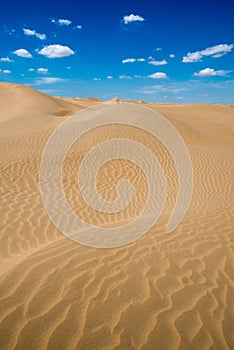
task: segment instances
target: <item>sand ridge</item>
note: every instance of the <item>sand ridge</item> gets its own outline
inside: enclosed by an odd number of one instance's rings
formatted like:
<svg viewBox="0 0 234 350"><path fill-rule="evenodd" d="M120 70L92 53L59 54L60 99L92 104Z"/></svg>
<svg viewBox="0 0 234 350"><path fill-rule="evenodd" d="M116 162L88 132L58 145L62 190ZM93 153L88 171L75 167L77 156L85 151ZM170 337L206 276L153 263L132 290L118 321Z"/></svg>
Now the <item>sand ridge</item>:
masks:
<svg viewBox="0 0 234 350"><path fill-rule="evenodd" d="M129 245L113 249L94 249L76 244L60 233L50 221L42 205L39 186L39 167L43 149L51 133L61 122L74 113L101 102L96 99L51 97L25 86L0 83L0 199L1 203L0 228L0 349L9 350L73 350L112 350L145 350L206 349L229 350L234 348L233 326L234 322L233 227L234 207L233 203L234 109L229 105L210 105L200 104L184 105L137 102L161 113L175 126L182 136L190 153L194 169L194 191L189 211L180 226L170 235L165 235L165 228L177 189L176 171L168 153L160 144L147 138L144 132L138 133L132 128L110 130L106 127L88 134L72 148L66 158L63 180L64 190L74 211L80 205L80 215L88 221L100 225L116 225L137 215L144 202L147 189L143 174L125 160L116 160L102 169L97 180L97 187L104 198L115 198L115 180L123 175L133 180L136 188L136 196L132 205L124 212L109 218L97 215L82 202L75 183L76 170L88 149L103 139L121 134L152 146L165 172L170 190L165 209L156 226L140 239Z"/></svg>

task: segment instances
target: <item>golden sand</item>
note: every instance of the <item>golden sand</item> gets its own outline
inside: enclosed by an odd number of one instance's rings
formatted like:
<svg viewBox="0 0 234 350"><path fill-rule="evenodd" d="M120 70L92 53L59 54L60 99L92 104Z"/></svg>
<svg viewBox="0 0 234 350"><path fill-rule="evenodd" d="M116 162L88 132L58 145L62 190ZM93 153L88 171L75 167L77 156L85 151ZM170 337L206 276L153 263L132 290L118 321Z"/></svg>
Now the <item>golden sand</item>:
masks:
<svg viewBox="0 0 234 350"><path fill-rule="evenodd" d="M74 113L101 102L96 99L76 99L51 97L25 86L0 83L0 198L1 202L0 223L0 350L177 350L219 350L234 349L234 254L233 250L234 216L234 106L224 105L192 104L188 105L139 103L161 113L175 126L183 138L191 155L194 171L194 189L190 208L180 226L170 235L165 234L165 228L177 189L175 168L167 152L158 145L152 146L160 161L171 189L164 212L157 224L140 239L126 246L110 249L95 249L77 244L61 234L50 221L42 205L39 183L39 170L42 151L53 130L64 120ZM89 148L101 141L104 135L112 132L106 127L101 131L88 133L78 148L81 153L76 157L74 147L65 161L64 191L68 190L68 200L75 211L79 201L81 207L79 212L83 219L98 225L116 225L121 221L127 221L139 214L139 210L146 197L144 174L126 160L115 160L111 166L103 168L97 181L97 187L104 198L115 198L115 180L125 174L132 181L138 190L132 205L119 216L113 216L111 221L95 214L80 198L75 182L75 176L68 178ZM143 132L134 136L132 128L120 129L113 133L125 132L125 137L140 139L143 144L152 143Z"/></svg>

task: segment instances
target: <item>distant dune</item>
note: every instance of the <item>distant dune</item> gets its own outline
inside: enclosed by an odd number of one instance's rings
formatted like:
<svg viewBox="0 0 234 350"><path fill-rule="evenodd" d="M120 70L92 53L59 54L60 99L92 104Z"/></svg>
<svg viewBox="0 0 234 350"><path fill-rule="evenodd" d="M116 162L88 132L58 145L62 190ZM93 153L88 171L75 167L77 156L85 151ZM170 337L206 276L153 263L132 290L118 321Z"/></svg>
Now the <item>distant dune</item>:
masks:
<svg viewBox="0 0 234 350"><path fill-rule="evenodd" d="M8 111L8 118L14 116L29 115L33 114L34 115L41 114L58 116L62 116L70 114L75 111L76 111L76 107L70 102L64 101L47 95L27 86L5 83L0 83L1 115L4 119L4 113Z"/></svg>
<svg viewBox="0 0 234 350"><path fill-rule="evenodd" d="M110 249L96 249L82 246L68 239L50 222L41 201L39 183L39 170L42 153L50 134L61 122L74 113L103 102L94 98L51 97L26 86L6 83L0 83L0 266L0 350L7 350L211 350L234 350L234 274L234 167L234 105L182 104L160 104L135 101L164 115L177 129L183 138L190 153L194 169L194 192L189 210L180 226L170 235L165 234L165 227L177 190L176 171L168 153L157 144L153 145L151 139L146 138L144 132L138 135L143 144L152 146L165 172L171 192L160 220L151 230L140 239L126 246ZM115 197L114 180L121 174L133 181L138 189L135 204L121 217L123 221L133 219L146 197L146 188L143 175L123 160L115 160L111 167L104 169L98 181L100 191L104 197ZM70 204L76 211L80 196L74 178L69 177L74 171L75 177L82 157L92 146L101 141L104 134L110 132L107 127L103 132L96 131L88 133L82 142L72 149L65 163L64 191L68 194ZM80 206L78 212L84 220L97 225L116 224L115 219L111 222L93 214L92 210L85 204ZM133 137L130 128L125 135ZM117 98L113 101L118 103L124 100Z"/></svg>

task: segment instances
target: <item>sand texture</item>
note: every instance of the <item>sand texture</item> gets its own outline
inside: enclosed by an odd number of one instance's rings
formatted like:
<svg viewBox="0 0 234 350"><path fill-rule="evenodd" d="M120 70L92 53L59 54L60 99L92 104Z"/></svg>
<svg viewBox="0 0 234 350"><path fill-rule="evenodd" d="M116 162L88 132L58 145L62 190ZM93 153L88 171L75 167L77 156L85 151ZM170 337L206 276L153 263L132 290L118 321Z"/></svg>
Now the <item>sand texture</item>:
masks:
<svg viewBox="0 0 234 350"><path fill-rule="evenodd" d="M120 135L137 140L153 150L157 155L166 176L170 190L163 213L155 226L141 238L131 244L119 248L107 249L97 249L77 244L63 235L51 222L42 204L39 182L39 169L42 152L50 135L60 123L74 113L102 102L96 99L51 97L25 86L0 83L0 330L0 350L194 350L234 350L234 344L234 159L234 105L178 104L154 104L136 101L140 105L151 108L165 116L177 129L183 138L190 153L194 171L194 189L190 207L180 226L170 236L164 233L177 190L176 170L167 150L146 136L144 132L118 127L114 131L106 126L88 134L70 150L70 154L66 157L63 178L64 190L71 206L85 220L96 225L117 226L121 222L130 221L139 214L142 204L146 199L147 188L143 173L133 164L125 160L117 159L102 169L97 180L97 187L103 198L112 199L116 196L115 187L116 181L123 176L129 178L137 189L133 203L122 213L110 216L99 215L82 200L75 181L80 161L90 148L105 139Z"/></svg>

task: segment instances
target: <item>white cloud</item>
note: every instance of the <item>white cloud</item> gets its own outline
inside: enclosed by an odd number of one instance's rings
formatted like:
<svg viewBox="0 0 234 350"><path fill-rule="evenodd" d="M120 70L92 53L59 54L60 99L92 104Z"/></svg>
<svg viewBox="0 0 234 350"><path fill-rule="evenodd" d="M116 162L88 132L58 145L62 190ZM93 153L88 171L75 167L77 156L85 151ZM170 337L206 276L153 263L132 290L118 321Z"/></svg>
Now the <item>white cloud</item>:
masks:
<svg viewBox="0 0 234 350"><path fill-rule="evenodd" d="M129 58L122 60L122 62L123 64L128 63L140 62L144 62L146 60L143 58Z"/></svg>
<svg viewBox="0 0 234 350"><path fill-rule="evenodd" d="M213 57L220 57L231 51L234 46L233 44L228 45L226 44L219 44L221 45L216 45L212 47L209 47L204 50L201 51L201 54L205 56L209 56L211 55Z"/></svg>
<svg viewBox="0 0 234 350"><path fill-rule="evenodd" d="M215 70L212 68L206 68L198 72L196 72L192 75L201 77L214 76L224 76L229 72L225 70Z"/></svg>
<svg viewBox="0 0 234 350"><path fill-rule="evenodd" d="M82 29L83 28L82 25L77 25L76 28L78 29Z"/></svg>
<svg viewBox="0 0 234 350"><path fill-rule="evenodd" d="M113 79L113 77L109 75L108 74L107 79Z"/></svg>
<svg viewBox="0 0 234 350"><path fill-rule="evenodd" d="M166 65L168 62L166 60L156 61L152 60L154 61L149 61L148 63L155 66L162 65Z"/></svg>
<svg viewBox="0 0 234 350"><path fill-rule="evenodd" d="M35 71L35 69L33 68L29 68L28 71L31 72Z"/></svg>
<svg viewBox="0 0 234 350"><path fill-rule="evenodd" d="M74 55L74 51L67 46L65 46L58 44L53 44L55 45L50 45L46 46L38 52L40 54L45 56L49 58L56 58L67 57L73 55Z"/></svg>
<svg viewBox="0 0 234 350"><path fill-rule="evenodd" d="M73 22L67 19L59 19L57 20L53 18L51 20L52 23L57 24L61 26L68 26Z"/></svg>
<svg viewBox="0 0 234 350"><path fill-rule="evenodd" d="M67 19L59 19L58 22L59 25L63 26L67 26L71 24L73 22Z"/></svg>
<svg viewBox="0 0 234 350"><path fill-rule="evenodd" d="M18 56L21 57L28 58L32 58L32 56L28 50L24 49L17 49L19 50L15 50L13 53Z"/></svg>
<svg viewBox="0 0 234 350"><path fill-rule="evenodd" d="M41 40L45 40L46 39L46 35L45 34L41 34L35 31L36 30L27 29L23 28L23 31L25 35L31 36L35 36Z"/></svg>
<svg viewBox="0 0 234 350"><path fill-rule="evenodd" d="M47 85L55 83L63 82L66 80L61 78L55 77L45 77L43 78L37 79L35 82L36 85L43 85L43 84Z"/></svg>
<svg viewBox="0 0 234 350"><path fill-rule="evenodd" d="M43 74L47 74L48 73L48 69L46 68L38 68L37 71L38 73Z"/></svg>
<svg viewBox="0 0 234 350"><path fill-rule="evenodd" d="M225 54L221 53L217 54L219 53L212 55L213 58L218 58L223 56Z"/></svg>
<svg viewBox="0 0 234 350"><path fill-rule="evenodd" d="M162 48L158 47L154 50L157 51L162 51Z"/></svg>
<svg viewBox="0 0 234 350"><path fill-rule="evenodd" d="M136 59L134 58L129 58L122 60L123 65L124 64L127 63L131 63L136 62Z"/></svg>
<svg viewBox="0 0 234 350"><path fill-rule="evenodd" d="M12 60L7 57L2 57L1 59L0 57L0 62L13 62L13 60Z"/></svg>
<svg viewBox="0 0 234 350"><path fill-rule="evenodd" d="M1 72L5 74L11 74L11 71L9 70L4 70L0 69L0 73Z"/></svg>
<svg viewBox="0 0 234 350"><path fill-rule="evenodd" d="M155 72L157 73L153 73L153 74L148 76L149 78L156 79L163 79L167 78L167 74L162 72Z"/></svg>
<svg viewBox="0 0 234 350"><path fill-rule="evenodd" d="M145 19L142 17L138 15L131 14L129 15L124 16L123 20L125 24L127 24L138 21L139 22L143 22Z"/></svg>
<svg viewBox="0 0 234 350"><path fill-rule="evenodd" d="M123 75L119 75L119 78L122 79L132 79L132 77L131 76Z"/></svg>
<svg viewBox="0 0 234 350"><path fill-rule="evenodd" d="M100 78L95 77L93 80L96 81L100 81L102 79Z"/></svg>
<svg viewBox="0 0 234 350"><path fill-rule="evenodd" d="M175 54L170 54L169 57L171 58L175 58Z"/></svg>
<svg viewBox="0 0 234 350"><path fill-rule="evenodd" d="M197 52L193 52L193 53L188 52L186 56L184 56L182 62L186 63L197 62L202 60L202 55L198 50Z"/></svg>
<svg viewBox="0 0 234 350"><path fill-rule="evenodd" d="M214 58L217 58L222 56L226 54L232 50L234 46L233 44L228 45L226 44L219 44L221 45L217 45L210 47L206 48L206 49L194 52L188 52L186 56L184 56L182 62L186 63L197 62L202 60L203 56L210 56Z"/></svg>

